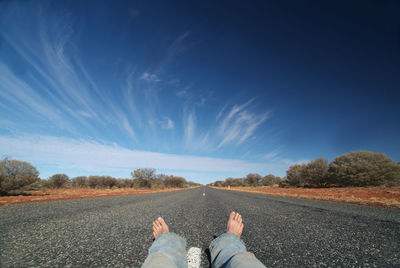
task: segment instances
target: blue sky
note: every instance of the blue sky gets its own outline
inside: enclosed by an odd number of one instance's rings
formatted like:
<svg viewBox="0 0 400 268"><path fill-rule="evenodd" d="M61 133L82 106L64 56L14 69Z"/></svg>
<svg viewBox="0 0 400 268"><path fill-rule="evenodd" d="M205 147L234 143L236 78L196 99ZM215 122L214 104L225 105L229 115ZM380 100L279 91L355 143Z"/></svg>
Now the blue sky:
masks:
<svg viewBox="0 0 400 268"><path fill-rule="evenodd" d="M133 169L152 166L160 173L180 175L190 180L205 183L230 177L240 177L250 173L284 175L289 166L321 157L331 160L338 155L355 150L367 150L384 153L396 161L400 161L399 121L400 109L400 3L393 1L355 1L352 5L343 0L324 3L317 1L97 1L1 1L0 6L0 151L3 157L28 161L38 168L43 179L55 173L65 173L71 176L97 174L128 177Z"/></svg>

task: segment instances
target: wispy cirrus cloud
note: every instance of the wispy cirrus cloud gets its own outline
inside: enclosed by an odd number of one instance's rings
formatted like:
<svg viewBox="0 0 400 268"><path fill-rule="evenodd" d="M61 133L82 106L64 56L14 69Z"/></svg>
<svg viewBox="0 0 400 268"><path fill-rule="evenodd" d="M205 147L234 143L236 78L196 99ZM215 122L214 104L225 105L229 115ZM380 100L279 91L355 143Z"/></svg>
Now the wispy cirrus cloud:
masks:
<svg viewBox="0 0 400 268"><path fill-rule="evenodd" d="M192 110L185 116L184 129L184 136L186 144L186 145L190 145L192 143L195 133L195 123L196 117L195 112L196 111Z"/></svg>
<svg viewBox="0 0 400 268"><path fill-rule="evenodd" d="M175 94L179 97L183 97L187 95L187 91L184 89L179 91Z"/></svg>
<svg viewBox="0 0 400 268"><path fill-rule="evenodd" d="M0 146L4 155L38 164L53 165L60 168L68 167L91 172L107 172L119 169L125 170L127 175L133 168L150 167L165 170L174 170L200 172L242 172L240 173L256 172L264 174L278 168L286 168L286 165L274 163L259 163L233 159L225 159L209 157L202 157L187 155L168 154L145 151L132 150L113 144L100 143L92 140L77 139L36 135L23 135L14 137L4 136L0 136Z"/></svg>
<svg viewBox="0 0 400 268"><path fill-rule="evenodd" d="M265 112L261 114L257 114L251 111L250 105L254 102L254 98L241 105L234 105L224 117L223 115L227 109L225 105L222 110L218 114L216 118L220 123L218 127L218 133L221 138L221 140L216 148L220 148L226 145L232 145L230 144L240 145L250 137L261 124L269 118L271 112Z"/></svg>
<svg viewBox="0 0 400 268"><path fill-rule="evenodd" d="M156 74L152 74L148 72L144 72L144 74L143 72L139 78L139 80L143 80L149 82L159 82L161 81L157 75Z"/></svg>
<svg viewBox="0 0 400 268"><path fill-rule="evenodd" d="M36 32L28 34L26 29L16 19L16 23L9 24L1 30L1 35L6 44L12 48L21 60L20 65L26 66L26 72L23 76L15 73L9 65L1 64L2 72L0 72L2 99L16 103L26 103L25 107L29 107L29 116L37 116L59 128L68 131L72 134L77 134L77 122L87 130L96 131L96 124L104 124L104 120L108 120L107 124L117 125L122 132L135 139L135 132L131 123L122 107L117 107L110 102L109 95L99 88L95 80L82 62L79 52L75 43L77 33L73 31L73 17L66 15L50 21L41 17L26 16ZM19 104L19 110L25 110Z"/></svg>
<svg viewBox="0 0 400 268"><path fill-rule="evenodd" d="M163 118L163 119L159 121L160 125L162 129L166 129L169 130L174 128L174 123L170 118L166 117Z"/></svg>

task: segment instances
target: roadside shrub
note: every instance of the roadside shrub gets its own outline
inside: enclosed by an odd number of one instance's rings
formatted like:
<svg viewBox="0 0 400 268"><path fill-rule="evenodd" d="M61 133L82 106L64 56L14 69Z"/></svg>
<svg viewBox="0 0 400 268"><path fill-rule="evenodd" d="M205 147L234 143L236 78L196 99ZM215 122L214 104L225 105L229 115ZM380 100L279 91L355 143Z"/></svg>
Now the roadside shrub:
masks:
<svg viewBox="0 0 400 268"><path fill-rule="evenodd" d="M329 164L329 183L341 186L379 186L384 185L391 186L400 185L400 167L392 159L381 153L375 153L367 151L357 151L344 154L335 158L336 159Z"/></svg>
<svg viewBox="0 0 400 268"><path fill-rule="evenodd" d="M110 176L97 176L93 175L88 177L87 182L88 186L92 188L111 188L115 186L118 186L118 180Z"/></svg>
<svg viewBox="0 0 400 268"><path fill-rule="evenodd" d="M150 180L150 188L153 189L163 189L165 186L164 181L160 178L155 178Z"/></svg>
<svg viewBox="0 0 400 268"><path fill-rule="evenodd" d="M320 158L306 164L298 164L291 166L287 172L286 181L282 182L282 186L286 185L290 186L303 187L325 187L329 185L328 178L328 160Z"/></svg>
<svg viewBox="0 0 400 268"><path fill-rule="evenodd" d="M213 186L220 187L224 186L224 181L215 181L213 184Z"/></svg>
<svg viewBox="0 0 400 268"><path fill-rule="evenodd" d="M284 188L290 187L291 186L288 182L286 175L279 183L279 185L278 183L279 187Z"/></svg>
<svg viewBox="0 0 400 268"><path fill-rule="evenodd" d="M190 181L187 182L188 186L192 187L195 186L199 186L202 184L194 182Z"/></svg>
<svg viewBox="0 0 400 268"><path fill-rule="evenodd" d="M232 182L231 186L245 186L246 184L245 178L234 178Z"/></svg>
<svg viewBox="0 0 400 268"><path fill-rule="evenodd" d="M148 181L140 178L135 178L137 179L133 179L133 182L134 188L149 188L149 184Z"/></svg>
<svg viewBox="0 0 400 268"><path fill-rule="evenodd" d="M113 188L113 187L118 185L117 179L110 176L101 176L101 184L100 186L104 188Z"/></svg>
<svg viewBox="0 0 400 268"><path fill-rule="evenodd" d="M87 180L88 186L91 188L97 188L95 187L99 186L100 182L99 176L89 176Z"/></svg>
<svg viewBox="0 0 400 268"><path fill-rule="evenodd" d="M232 186L233 182L234 184L234 179L232 178L227 178L226 180L225 178L224 186Z"/></svg>
<svg viewBox="0 0 400 268"><path fill-rule="evenodd" d="M29 186L34 183L39 181L39 173L36 168L29 163L24 161L12 160L6 158L0 161L0 195L13 194L20 193L25 190L29 189Z"/></svg>
<svg viewBox="0 0 400 268"><path fill-rule="evenodd" d="M301 179L304 183L303 187L327 187L329 183L328 180L328 160L320 158L317 159L307 164L302 165L302 168L300 173Z"/></svg>
<svg viewBox="0 0 400 268"><path fill-rule="evenodd" d="M151 180L156 178L155 169L153 168L139 168L141 169L137 169L132 172L131 171L131 175L134 180L134 184L136 188L151 188Z"/></svg>
<svg viewBox="0 0 400 268"><path fill-rule="evenodd" d="M303 165L296 164L294 165L289 167L289 170L286 171L286 175L287 174L285 183L290 186L301 186L301 187L305 185L305 183L301 174L303 167Z"/></svg>
<svg viewBox="0 0 400 268"><path fill-rule="evenodd" d="M69 182L69 177L65 174L55 174L48 179L51 188L62 188L65 184Z"/></svg>
<svg viewBox="0 0 400 268"><path fill-rule="evenodd" d="M165 186L169 188L183 188L187 186L187 182L185 178L171 175L170 176L166 176L164 182Z"/></svg>
<svg viewBox="0 0 400 268"><path fill-rule="evenodd" d="M246 176L246 183L251 186L257 186L260 181L261 181L262 177L261 175L257 174L256 174L251 173Z"/></svg>
<svg viewBox="0 0 400 268"><path fill-rule="evenodd" d="M134 183L133 180L129 179L118 179L117 182L118 180L118 185L116 185L120 188L132 188L134 187Z"/></svg>
<svg viewBox="0 0 400 268"><path fill-rule="evenodd" d="M275 176L271 174L269 174L262 178L262 182L261 180L262 185L267 186L271 186L275 184L277 184L281 181L280 177Z"/></svg>
<svg viewBox="0 0 400 268"><path fill-rule="evenodd" d="M50 184L49 180L40 180L40 188L43 190L48 190L46 189L51 188L51 182Z"/></svg>
<svg viewBox="0 0 400 268"><path fill-rule="evenodd" d="M88 181L86 176L77 176L72 179L72 186L75 187L83 188L88 187Z"/></svg>

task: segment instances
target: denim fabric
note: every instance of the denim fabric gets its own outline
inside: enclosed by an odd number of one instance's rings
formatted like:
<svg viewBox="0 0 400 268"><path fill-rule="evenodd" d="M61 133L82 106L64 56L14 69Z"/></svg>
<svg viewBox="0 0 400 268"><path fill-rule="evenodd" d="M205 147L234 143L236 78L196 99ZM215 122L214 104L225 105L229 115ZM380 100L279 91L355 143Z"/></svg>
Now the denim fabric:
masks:
<svg viewBox="0 0 400 268"><path fill-rule="evenodd" d="M186 241L181 237L174 233L170 232L161 235L155 240L149 250L149 254L142 266L142 268L153 268L157 267L176 268L183 268L187 267L186 250Z"/></svg>
<svg viewBox="0 0 400 268"><path fill-rule="evenodd" d="M246 248L243 242L237 235L230 233L225 233L213 240L209 248L210 250L212 267L219 268L233 268L242 267L246 268L248 267L259 268L266 267L251 253L247 252Z"/></svg>
<svg viewBox="0 0 400 268"><path fill-rule="evenodd" d="M213 240L210 246L211 260L212 267L219 268L236 268L241 267L245 268L249 267L256 268L266 268L252 253L247 252L245 245L238 236L230 233L225 233ZM142 268L154 268L158 267L171 268L182 268L187 267L186 250L186 241L177 234L169 232L161 235L155 240L149 250L149 254L142 266Z"/></svg>

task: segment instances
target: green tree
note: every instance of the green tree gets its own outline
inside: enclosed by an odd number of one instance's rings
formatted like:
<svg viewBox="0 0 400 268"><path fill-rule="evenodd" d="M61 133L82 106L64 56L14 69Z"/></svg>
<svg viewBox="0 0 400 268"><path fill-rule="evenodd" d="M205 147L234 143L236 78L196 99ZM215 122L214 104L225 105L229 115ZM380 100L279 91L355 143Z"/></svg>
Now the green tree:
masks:
<svg viewBox="0 0 400 268"><path fill-rule="evenodd" d="M286 171L287 177L286 175L286 180L285 182L290 186L298 186L302 187L306 184L305 183L301 175L304 165L296 164L294 165L289 167L289 170Z"/></svg>
<svg viewBox="0 0 400 268"><path fill-rule="evenodd" d="M135 186L139 188L143 188L148 187L146 188L151 188L151 180L155 178L156 176L155 169L153 168L139 168L141 169L137 169L132 172L131 171L131 175L134 180Z"/></svg>
<svg viewBox="0 0 400 268"><path fill-rule="evenodd" d="M187 186L187 182L185 178L171 175L166 177L164 182L166 187L177 188L183 188Z"/></svg>
<svg viewBox="0 0 400 268"><path fill-rule="evenodd" d="M49 178L50 187L55 188L62 188L65 184L69 182L69 177L65 174L55 174Z"/></svg>
<svg viewBox="0 0 400 268"><path fill-rule="evenodd" d="M257 186L260 181L261 181L262 177L261 175L257 174L256 174L251 173L246 176L246 183L251 186Z"/></svg>
<svg viewBox="0 0 400 268"><path fill-rule="evenodd" d="M95 176L91 175L93 176L89 176L87 182L88 186L91 188L101 187L100 184L100 176Z"/></svg>
<svg viewBox="0 0 400 268"><path fill-rule="evenodd" d="M118 187L123 188L132 188L134 187L134 183L132 179L118 179Z"/></svg>
<svg viewBox="0 0 400 268"><path fill-rule="evenodd" d="M368 151L357 151L353 152L347 153L337 157L329 164L329 183L341 186L354 186L358 187L369 186L376 186L387 185L389 186L400 185L400 167L392 159L381 153L376 153Z"/></svg>
<svg viewBox="0 0 400 268"><path fill-rule="evenodd" d="M87 177L85 176L77 176L72 179L72 183L73 187L78 187L83 188L88 186L88 184Z"/></svg>
<svg viewBox="0 0 400 268"><path fill-rule="evenodd" d="M39 173L36 168L29 163L24 161L12 160L6 158L0 161L0 195L19 193L28 188L32 184L39 181Z"/></svg>
<svg viewBox="0 0 400 268"><path fill-rule="evenodd" d="M281 181L280 177L275 176L271 174L267 175L263 177L261 183L262 181L262 185L267 186L271 186L275 184L277 184Z"/></svg>
<svg viewBox="0 0 400 268"><path fill-rule="evenodd" d="M214 185L212 186L221 187L224 185L224 181L216 181L212 184Z"/></svg>
<svg viewBox="0 0 400 268"><path fill-rule="evenodd" d="M320 158L317 159L307 164L303 165L302 166L300 174L301 180L305 184L302 186L315 187L324 187L328 186L328 160Z"/></svg>

